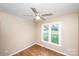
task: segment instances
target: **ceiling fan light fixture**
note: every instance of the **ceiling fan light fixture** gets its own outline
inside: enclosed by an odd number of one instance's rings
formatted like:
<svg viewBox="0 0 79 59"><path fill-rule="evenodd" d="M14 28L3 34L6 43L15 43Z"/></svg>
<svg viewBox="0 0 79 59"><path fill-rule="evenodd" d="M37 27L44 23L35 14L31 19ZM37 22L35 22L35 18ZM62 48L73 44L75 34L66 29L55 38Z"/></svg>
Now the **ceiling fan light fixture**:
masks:
<svg viewBox="0 0 79 59"><path fill-rule="evenodd" d="M38 16L35 17L36 20L40 20L40 17Z"/></svg>
<svg viewBox="0 0 79 59"><path fill-rule="evenodd" d="M33 7L29 8L32 10L35 15L33 19L35 21L39 21L46 20L46 19L42 17L44 16L51 16L53 14L51 13L43 14L39 14L41 13L37 11L36 8L31 8ZM27 14L27 16L28 16L28 15Z"/></svg>

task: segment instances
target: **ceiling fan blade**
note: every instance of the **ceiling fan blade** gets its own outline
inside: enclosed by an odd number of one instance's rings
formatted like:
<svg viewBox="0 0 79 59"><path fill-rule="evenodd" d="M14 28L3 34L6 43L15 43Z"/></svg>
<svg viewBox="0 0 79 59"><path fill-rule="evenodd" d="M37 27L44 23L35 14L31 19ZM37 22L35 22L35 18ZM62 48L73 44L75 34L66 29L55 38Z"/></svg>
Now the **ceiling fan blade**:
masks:
<svg viewBox="0 0 79 59"><path fill-rule="evenodd" d="M54 14L51 13L47 13L49 14L42 14L42 16L50 16Z"/></svg>
<svg viewBox="0 0 79 59"><path fill-rule="evenodd" d="M36 9L35 8L31 8L31 9L36 15L38 13Z"/></svg>
<svg viewBox="0 0 79 59"><path fill-rule="evenodd" d="M47 20L41 16L39 17L43 20Z"/></svg>

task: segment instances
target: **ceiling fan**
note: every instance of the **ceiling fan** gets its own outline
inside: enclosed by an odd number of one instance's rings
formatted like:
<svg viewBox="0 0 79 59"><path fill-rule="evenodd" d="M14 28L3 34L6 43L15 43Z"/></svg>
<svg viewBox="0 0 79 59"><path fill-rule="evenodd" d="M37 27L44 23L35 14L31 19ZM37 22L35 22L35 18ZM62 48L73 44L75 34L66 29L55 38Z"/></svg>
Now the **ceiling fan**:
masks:
<svg viewBox="0 0 79 59"><path fill-rule="evenodd" d="M47 20L43 17L46 16L50 16L54 14L50 13L46 14L41 14L34 8L30 8L34 13L35 15L33 19L33 20L37 21L38 20ZM23 15L26 16L33 16L31 15Z"/></svg>

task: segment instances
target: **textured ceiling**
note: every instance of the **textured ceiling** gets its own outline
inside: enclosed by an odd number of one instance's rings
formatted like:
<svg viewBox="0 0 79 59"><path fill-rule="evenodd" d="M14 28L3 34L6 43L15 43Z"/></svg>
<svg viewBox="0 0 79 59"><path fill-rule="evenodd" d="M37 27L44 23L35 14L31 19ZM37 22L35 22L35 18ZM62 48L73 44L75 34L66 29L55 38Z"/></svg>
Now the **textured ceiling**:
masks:
<svg viewBox="0 0 79 59"><path fill-rule="evenodd" d="M30 8L31 7L36 8L38 12L40 12L42 14L49 13L53 13L52 17L60 16L63 15L74 12L79 12L79 4L77 3L0 3L0 11L6 12L14 15L17 16L24 18L28 18L27 17L31 19L34 17L24 16L25 15L34 15L34 14ZM50 15L49 17L51 17Z"/></svg>

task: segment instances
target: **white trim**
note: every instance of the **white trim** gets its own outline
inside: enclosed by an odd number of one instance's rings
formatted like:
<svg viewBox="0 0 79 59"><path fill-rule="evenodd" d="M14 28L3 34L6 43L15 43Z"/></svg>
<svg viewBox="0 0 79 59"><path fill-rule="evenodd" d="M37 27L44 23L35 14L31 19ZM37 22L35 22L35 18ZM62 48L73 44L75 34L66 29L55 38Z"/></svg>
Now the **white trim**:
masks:
<svg viewBox="0 0 79 59"><path fill-rule="evenodd" d="M49 39L48 37L49 41L48 43L51 43L51 25L49 25Z"/></svg>
<svg viewBox="0 0 79 59"><path fill-rule="evenodd" d="M26 49L31 47L37 43L34 43L22 49L11 54L8 56L12 56Z"/></svg>
<svg viewBox="0 0 79 59"><path fill-rule="evenodd" d="M62 24L60 22L59 27L59 46L61 46L61 28Z"/></svg>
<svg viewBox="0 0 79 59"><path fill-rule="evenodd" d="M58 46L61 46L61 22L53 22L55 23L50 23L42 24L41 27L41 41L51 44ZM59 24L59 34L58 32L59 36L59 44L51 43L51 25L53 24ZM43 26L46 25L50 26L49 27L49 36L48 34L49 38L48 36L48 41L44 41L43 38L43 28L44 30Z"/></svg>
<svg viewBox="0 0 79 59"><path fill-rule="evenodd" d="M57 52L64 55L69 56L71 55L64 53L51 48L45 46L38 43L33 43L33 44L20 50L9 55L10 56L16 55L15 54L20 52L36 44L46 48Z"/></svg>
<svg viewBox="0 0 79 59"><path fill-rule="evenodd" d="M57 50L50 48L38 43L36 43L36 44L46 48L51 50L54 51L55 51L66 56L72 56L66 53L61 52Z"/></svg>

